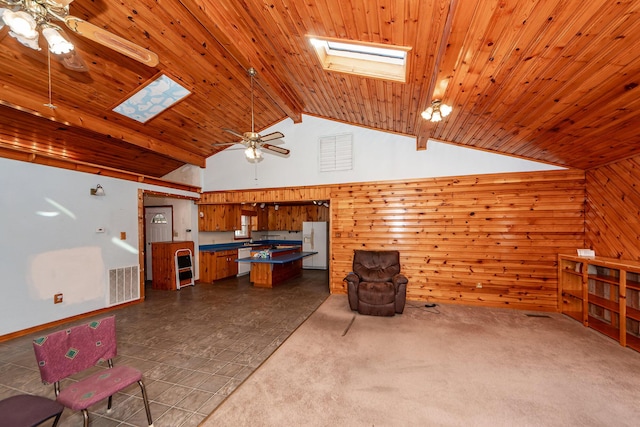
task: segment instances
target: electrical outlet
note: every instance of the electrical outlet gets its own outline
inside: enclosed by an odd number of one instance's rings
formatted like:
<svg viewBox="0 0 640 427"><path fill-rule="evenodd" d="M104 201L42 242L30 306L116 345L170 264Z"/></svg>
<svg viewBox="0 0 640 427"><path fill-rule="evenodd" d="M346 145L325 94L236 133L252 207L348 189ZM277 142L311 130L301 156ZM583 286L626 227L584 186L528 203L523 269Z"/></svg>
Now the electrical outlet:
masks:
<svg viewBox="0 0 640 427"><path fill-rule="evenodd" d="M59 293L54 295L54 304L58 304L63 302L63 294L61 293Z"/></svg>
<svg viewBox="0 0 640 427"><path fill-rule="evenodd" d="M120 232L120 239L122 240L126 240L126 232Z"/></svg>
<svg viewBox="0 0 640 427"><path fill-rule="evenodd" d="M482 283L478 282L476 285L476 288L481 288L483 287Z"/></svg>

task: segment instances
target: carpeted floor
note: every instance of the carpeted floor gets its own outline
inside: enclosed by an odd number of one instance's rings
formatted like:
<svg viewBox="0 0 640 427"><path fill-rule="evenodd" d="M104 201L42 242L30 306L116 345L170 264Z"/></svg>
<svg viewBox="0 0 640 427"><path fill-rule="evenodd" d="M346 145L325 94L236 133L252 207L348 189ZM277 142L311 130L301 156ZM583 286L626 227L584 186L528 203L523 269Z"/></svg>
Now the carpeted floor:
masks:
<svg viewBox="0 0 640 427"><path fill-rule="evenodd" d="M630 350L562 315L553 313L547 317L529 316L521 311L448 305L432 309L410 302L403 315L388 318L364 316L350 312L346 295L331 295L308 320L291 335L284 344L203 422L202 426L449 426L636 426L640 421L640 353Z"/></svg>

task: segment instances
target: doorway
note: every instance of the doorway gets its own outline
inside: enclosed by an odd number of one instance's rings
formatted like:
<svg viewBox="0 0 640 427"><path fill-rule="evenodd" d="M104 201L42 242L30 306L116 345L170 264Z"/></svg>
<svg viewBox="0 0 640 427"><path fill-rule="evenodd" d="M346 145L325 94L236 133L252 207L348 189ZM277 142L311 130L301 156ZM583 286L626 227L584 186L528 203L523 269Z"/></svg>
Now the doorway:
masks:
<svg viewBox="0 0 640 427"><path fill-rule="evenodd" d="M173 241L173 206L168 206L154 206L144 207L145 229L145 280L150 281L153 279L152 274L152 242Z"/></svg>

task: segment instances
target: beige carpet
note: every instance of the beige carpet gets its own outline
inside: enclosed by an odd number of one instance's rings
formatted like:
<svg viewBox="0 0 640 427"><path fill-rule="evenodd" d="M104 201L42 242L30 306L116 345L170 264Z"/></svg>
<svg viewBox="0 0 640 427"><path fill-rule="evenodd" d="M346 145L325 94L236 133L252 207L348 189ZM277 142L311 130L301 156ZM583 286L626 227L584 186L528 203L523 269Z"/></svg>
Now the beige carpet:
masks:
<svg viewBox="0 0 640 427"><path fill-rule="evenodd" d="M403 315L387 318L356 315L349 310L346 295L332 295L279 349L200 425L205 426L565 426L640 426L640 353L628 349L564 316L553 313L545 317L529 317L522 311L443 305L431 310L410 301Z"/></svg>

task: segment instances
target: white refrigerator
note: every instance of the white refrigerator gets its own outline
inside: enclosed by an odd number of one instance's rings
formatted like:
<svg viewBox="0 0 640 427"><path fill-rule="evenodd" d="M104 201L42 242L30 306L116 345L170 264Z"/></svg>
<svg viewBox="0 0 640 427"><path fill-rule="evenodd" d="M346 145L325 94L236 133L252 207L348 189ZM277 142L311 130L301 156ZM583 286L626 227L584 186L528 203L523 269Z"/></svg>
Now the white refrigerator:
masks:
<svg viewBox="0 0 640 427"><path fill-rule="evenodd" d="M303 258L303 269L328 269L328 222L303 222L303 233L302 250L308 252L318 252L317 254Z"/></svg>

